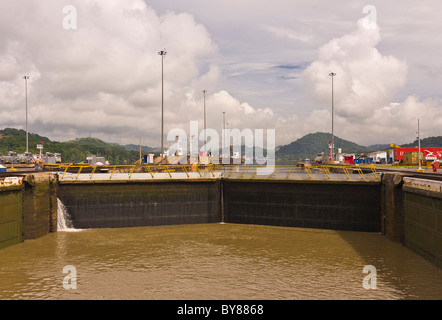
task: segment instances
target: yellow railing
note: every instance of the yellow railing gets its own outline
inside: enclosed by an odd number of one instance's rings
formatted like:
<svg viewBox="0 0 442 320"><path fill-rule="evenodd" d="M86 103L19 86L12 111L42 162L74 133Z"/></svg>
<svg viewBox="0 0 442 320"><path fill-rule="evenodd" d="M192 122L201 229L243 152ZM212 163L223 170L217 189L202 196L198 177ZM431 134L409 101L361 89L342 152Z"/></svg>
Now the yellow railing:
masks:
<svg viewBox="0 0 442 320"><path fill-rule="evenodd" d="M212 177L215 177L215 171L223 172L229 179L234 176L241 178L247 178L255 179L257 175L259 168L264 168L264 165L250 165L246 164L240 165L199 165L195 164L191 165L128 165L94 166L79 164L71 164L63 165L61 164L57 166L51 166L51 171L60 171L63 180L68 172L75 174L75 179L79 179L81 173L85 174L90 173L89 179L91 179L97 174L97 170L105 169L110 174L109 179L112 179L116 173L128 173L128 180L133 178L134 173L148 173L154 179L156 173L167 173L170 179L173 177L172 173L177 172L182 172L190 179L190 172L197 172L199 177L203 177L203 172L210 173ZM287 165L276 165L270 173L265 176L259 176L265 179L273 179L278 177L284 179L294 179L299 174L303 173L307 175L310 180L321 174L329 180L338 177L337 174L345 175L347 180L351 180L351 172L358 173L362 181L371 175L376 181L379 177L375 166L364 167L347 165L307 165L303 166Z"/></svg>
<svg viewBox="0 0 442 320"><path fill-rule="evenodd" d="M171 178L173 172L181 172L185 173L187 177L190 177L190 172L197 172L200 177L202 177L204 172L210 172L213 178L216 176L214 170L215 165L163 165L130 165L94 166L79 164L60 164L58 165L52 165L47 167L47 170L52 171L57 171L62 172L61 179L64 179L68 172L73 173L76 175L75 179L78 179L81 173L85 173L86 169L90 174L89 179L93 179L94 175L96 175L98 169L105 169L111 172L109 179L112 179L115 173L119 172L128 173L128 178L131 179L134 173L145 172L150 174L153 179L156 173L167 173Z"/></svg>

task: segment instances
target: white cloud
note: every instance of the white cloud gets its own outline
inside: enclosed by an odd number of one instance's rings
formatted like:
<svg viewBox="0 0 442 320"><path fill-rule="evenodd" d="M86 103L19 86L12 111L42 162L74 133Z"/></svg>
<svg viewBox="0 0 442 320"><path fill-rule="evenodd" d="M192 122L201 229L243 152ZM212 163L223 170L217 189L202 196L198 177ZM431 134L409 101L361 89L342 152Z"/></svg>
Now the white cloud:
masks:
<svg viewBox="0 0 442 320"><path fill-rule="evenodd" d="M331 104L331 82L330 71L335 72L334 83L334 89L335 135L365 144L397 142L402 143L414 140L417 129L417 119L420 118L427 123L426 129L427 135L440 135L440 117L433 117L442 111L440 100L428 99L421 101L419 97L411 96L402 102L393 103L392 99L398 90L404 86L407 81L407 62L390 55L384 55L376 48L381 38L380 27L368 28L364 26L363 20L359 20L357 30L347 35L331 40L319 49L318 57L305 71L303 75L311 91L311 95L323 103Z"/></svg>
<svg viewBox="0 0 442 320"><path fill-rule="evenodd" d="M207 90L207 117L210 127L221 130L222 111L226 112L229 126L241 128L266 128L268 124L273 128L274 113L268 108L258 109L245 102L241 102L228 93L218 88L219 81L222 76L220 67L209 58L217 54L218 48L204 26L197 22L191 14L170 12L160 15L141 0L95 2L85 0L75 2L78 16L78 30L67 30L63 28L63 5L54 0L35 6L29 1L0 4L1 12L14 11L20 13L14 18L6 16L2 23L3 49L0 53L0 68L4 81L0 83L0 126L24 127L24 112L11 112L12 109L24 109L24 86L21 77L25 72L30 74L28 95L30 130L55 139L64 140L90 135L123 143L138 141L142 136L144 143L154 146L160 145L161 119L161 58L157 52L165 48L168 53L164 59L164 132L176 128L188 129L190 120L199 120L202 130L203 108L203 89ZM27 29L14 22L16 18L27 22ZM30 29L39 27L37 39L30 39L34 33ZM27 4L33 7L33 11L24 10Z"/></svg>
<svg viewBox="0 0 442 320"><path fill-rule="evenodd" d="M421 25L413 39L420 38L422 47L411 47L402 31L404 20L381 5L378 9L379 21L387 31L364 28L360 20L354 32L349 29L356 16L361 17L362 6L357 3L339 8L326 2L313 5L298 1L279 0L252 7L250 0L237 6L234 14L228 16L232 3L225 2L203 7L199 0L161 2L152 0L148 5L142 0L103 1L77 0L78 30L63 29L63 6L71 3L49 0L42 2L22 0L0 2L0 127L11 126L24 128L24 84L21 75L29 73L29 117L31 131L54 138L63 140L91 134L104 139L137 143L141 137L146 144L158 146L160 142L161 100L161 58L157 53L164 48L169 52L164 61L165 133L172 128L188 128L190 120L199 120L202 129L203 90L207 89L207 126L220 130L222 126L222 111L226 112L226 118L231 128L276 128L277 145L286 144L310 132L331 131L330 99L331 87L330 70L335 71L335 135L363 144L407 141L414 139L415 125L419 116L426 135L439 135L441 101L440 96L420 98L417 80L428 85L428 92L433 93L440 77L434 71L441 64L435 60L435 49L428 54L429 59L416 64L429 39L424 37L430 24ZM406 22L422 15L418 10L407 10ZM312 61L312 51L318 55L299 78L306 61ZM433 39L431 49L441 48ZM303 66L295 69L274 66ZM175 10L165 9L160 13L158 7L169 7ZM380 42L386 33L388 42ZM333 38L323 45L318 42Z"/></svg>
<svg viewBox="0 0 442 320"><path fill-rule="evenodd" d="M350 34L330 41L319 49L318 58L304 72L305 79L311 86L315 97L324 103L330 101L331 91L331 78L328 71L335 71L334 86L334 93L336 105L335 111L337 116L358 119L368 117L373 114L374 109L390 102L397 90L406 83L407 66L406 62L391 56L384 56L376 48L380 40L380 28L365 28L363 20L359 20L357 30Z"/></svg>
<svg viewBox="0 0 442 320"><path fill-rule="evenodd" d="M12 107L16 110L24 106L24 87L21 75L29 72L29 115L31 127L40 134L50 134L52 129L62 126L68 127L78 135L93 133L100 134L106 126L107 135L114 128L119 131L126 127L131 134L135 131L138 136L150 131L151 144L157 135L153 133L158 124L161 96L161 57L156 53L164 48L168 51L164 64L165 96L169 103L169 110L176 107L182 97L183 92L180 88L199 78L200 60L218 51L206 29L187 13L159 15L141 0L109 1L104 2L86 1L75 1L78 17L78 30L67 30L63 28L63 3L53 0L35 5L35 1L2 2L0 10L3 14L0 24L2 32L2 45L0 49L0 69L1 73L0 94L0 125L23 126L24 111L11 113ZM203 80L216 81L219 72L216 67L211 67ZM130 139L137 139L121 132L115 134ZM54 138L69 139L75 137L62 135ZM86 127L90 127L88 131L80 132ZM44 123L43 127L31 126ZM27 21L23 25L16 21ZM18 13L11 16L8 12Z"/></svg>
<svg viewBox="0 0 442 320"><path fill-rule="evenodd" d="M286 38L290 40L300 41L305 42L311 41L313 37L310 35L299 33L298 31L280 27L270 26L266 26L264 29L278 37L282 38Z"/></svg>

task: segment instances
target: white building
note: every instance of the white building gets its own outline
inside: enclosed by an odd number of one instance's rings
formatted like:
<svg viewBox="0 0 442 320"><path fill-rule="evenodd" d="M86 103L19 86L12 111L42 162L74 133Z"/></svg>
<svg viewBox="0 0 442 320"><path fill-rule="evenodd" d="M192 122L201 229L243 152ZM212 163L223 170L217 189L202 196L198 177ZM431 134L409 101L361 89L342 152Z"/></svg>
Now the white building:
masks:
<svg viewBox="0 0 442 320"><path fill-rule="evenodd" d="M375 163L381 163L381 159L383 161L387 161L387 151L377 151L369 153L366 154L369 159L372 159L372 162Z"/></svg>

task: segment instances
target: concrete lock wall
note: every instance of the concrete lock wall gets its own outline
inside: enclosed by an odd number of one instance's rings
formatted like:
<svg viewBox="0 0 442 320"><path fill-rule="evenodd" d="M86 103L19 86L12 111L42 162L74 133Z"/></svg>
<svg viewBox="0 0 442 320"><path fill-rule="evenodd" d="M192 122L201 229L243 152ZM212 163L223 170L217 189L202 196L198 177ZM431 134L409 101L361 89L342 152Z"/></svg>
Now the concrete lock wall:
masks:
<svg viewBox="0 0 442 320"><path fill-rule="evenodd" d="M23 236L24 240L29 239L35 239L56 231L57 231L57 192L56 192L58 180L56 175L41 173L39 174L27 174L23 180Z"/></svg>
<svg viewBox="0 0 442 320"><path fill-rule="evenodd" d="M274 182L270 181L260 182L256 181L250 182L239 180L228 180L223 183L224 194L225 222L234 223L271 225L297 227L374 232L380 232L381 228L380 209L380 184L327 182L315 183L306 181L302 182Z"/></svg>
<svg viewBox="0 0 442 320"><path fill-rule="evenodd" d="M60 184L57 195L69 212L73 225L77 228L122 227L169 224L206 223L222 222L306 227L376 232L380 232L380 190L379 183L332 183L269 182L222 180L211 180L207 181L179 181L144 183L124 183Z"/></svg>
<svg viewBox="0 0 442 320"><path fill-rule="evenodd" d="M403 243L405 238L404 225L404 194L402 189L403 181L403 177L401 174L391 173L386 173L382 175L381 194L381 223L382 233L388 238L393 241Z"/></svg>
<svg viewBox="0 0 442 320"><path fill-rule="evenodd" d="M0 249L23 241L23 234L22 229L23 225L22 220L23 219L22 210L23 195L21 186L13 186L15 187L1 188L0 191Z"/></svg>
<svg viewBox="0 0 442 320"><path fill-rule="evenodd" d="M419 254L439 267L442 267L442 192L423 187L425 183L419 186L411 184L404 184L404 245ZM442 191L442 183L438 182L438 188ZM434 181L429 184L436 184Z"/></svg>
<svg viewBox="0 0 442 320"><path fill-rule="evenodd" d="M56 231L57 217L57 199L56 192L57 180L55 175L49 174L38 174L36 175L27 175L24 177L16 177L16 182L9 184L3 183L0 187L0 248L19 243L27 239L35 239Z"/></svg>
<svg viewBox="0 0 442 320"><path fill-rule="evenodd" d="M78 184L60 184L58 191L58 197L67 209L74 227L79 228L125 227L179 224L214 223L220 221L220 205L219 180L209 181L160 181L140 183L102 183L90 185Z"/></svg>

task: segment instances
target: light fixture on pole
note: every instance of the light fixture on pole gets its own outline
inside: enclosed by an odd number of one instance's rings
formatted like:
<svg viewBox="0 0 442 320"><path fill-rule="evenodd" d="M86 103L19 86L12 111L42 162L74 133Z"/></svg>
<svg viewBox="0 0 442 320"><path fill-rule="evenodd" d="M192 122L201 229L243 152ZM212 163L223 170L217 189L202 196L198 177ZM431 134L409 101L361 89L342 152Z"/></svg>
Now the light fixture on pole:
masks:
<svg viewBox="0 0 442 320"><path fill-rule="evenodd" d="M223 155L223 157L226 153L226 150L225 150L227 142L226 139L226 133L225 131L226 127L225 116L225 112L223 112L223 123L222 138L223 141L222 144L223 151L222 149Z"/></svg>
<svg viewBox="0 0 442 320"><path fill-rule="evenodd" d="M225 116L225 112L223 112L223 136L225 139L226 130L225 132L226 128L226 123Z"/></svg>
<svg viewBox="0 0 442 320"><path fill-rule="evenodd" d="M417 136L418 144L418 158L419 166L418 168L420 171L421 167L421 151L420 134L420 129L419 118L418 121L418 133L417 131L418 137Z"/></svg>
<svg viewBox="0 0 442 320"><path fill-rule="evenodd" d="M29 150L28 149L28 117L27 94L27 80L29 79L29 75L26 75L22 77L25 81L25 91L26 109L26 152L27 154Z"/></svg>
<svg viewBox="0 0 442 320"><path fill-rule="evenodd" d="M207 145L206 147L207 141L206 124L206 96L207 90L203 90L204 100L204 126L205 142L204 155L206 155L207 149Z"/></svg>
<svg viewBox="0 0 442 320"><path fill-rule="evenodd" d="M164 58L167 53L165 50L163 50L157 53L162 56L162 100L161 119L161 163L163 163L164 153L164 146L163 142L164 132Z"/></svg>
<svg viewBox="0 0 442 320"><path fill-rule="evenodd" d="M332 77L332 131L331 150L331 160L334 161L334 80L334 76L336 76L336 73L332 72L331 71L328 75Z"/></svg>

